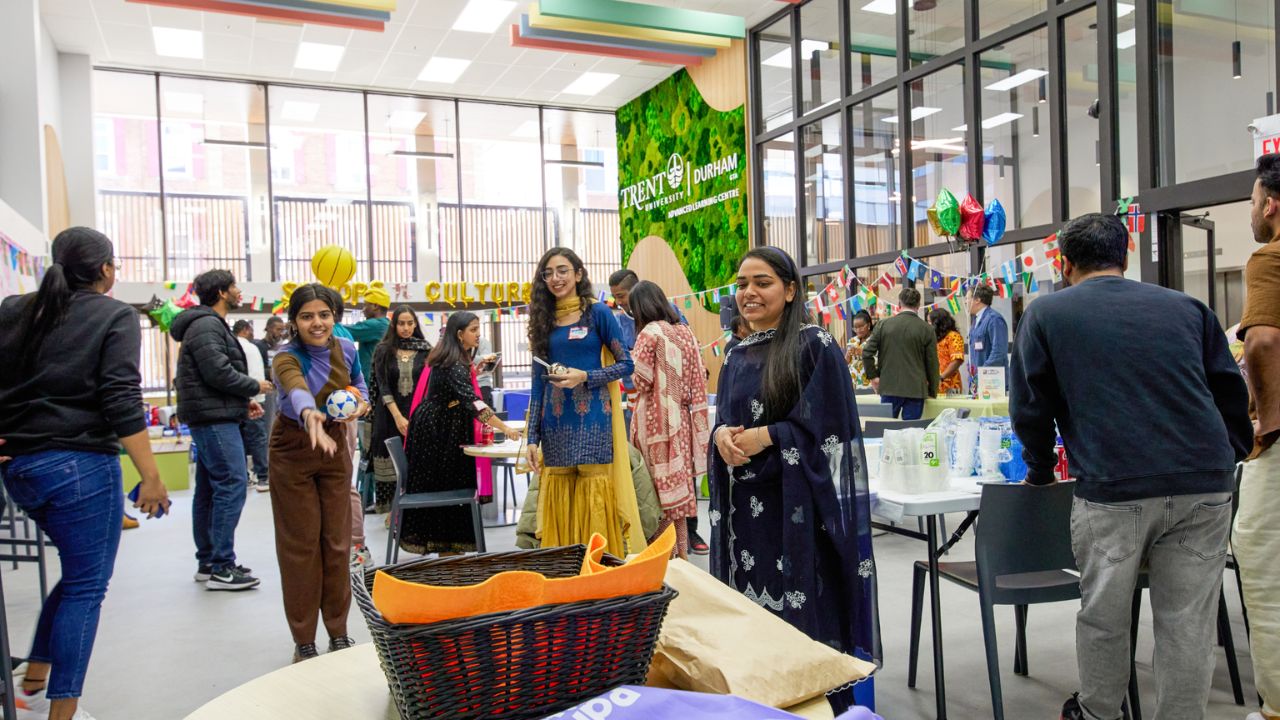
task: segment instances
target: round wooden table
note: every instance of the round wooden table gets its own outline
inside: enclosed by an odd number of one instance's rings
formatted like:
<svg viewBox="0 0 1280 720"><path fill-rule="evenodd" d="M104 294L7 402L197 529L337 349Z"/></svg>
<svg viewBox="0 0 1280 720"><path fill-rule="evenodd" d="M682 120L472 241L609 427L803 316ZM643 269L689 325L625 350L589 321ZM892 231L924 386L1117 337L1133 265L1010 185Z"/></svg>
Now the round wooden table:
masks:
<svg viewBox="0 0 1280 720"><path fill-rule="evenodd" d="M521 510L518 506L515 494L514 476L511 475L505 485L498 477L495 469L491 467L495 497L493 503L482 506L482 521L486 527L507 527L517 523ZM463 446L464 453L469 456L493 460L497 464L513 466L521 451L521 443L513 439L490 445L471 445ZM504 468L509 473L514 471L510 468ZM516 423L508 423L514 427Z"/></svg>
<svg viewBox="0 0 1280 720"><path fill-rule="evenodd" d="M219 696L187 716L185 720L278 720L282 718L306 718L310 720L399 720L400 716L392 698L374 646L370 643L364 643L347 650L325 654L317 658L286 667L250 681ZM827 720L833 717L829 704L820 698L789 709L793 713L815 720Z"/></svg>
<svg viewBox="0 0 1280 720"><path fill-rule="evenodd" d="M325 654L317 658L286 667L250 681L221 695L187 716L187 720L276 720L280 718L299 718L345 720L356 717L365 720L399 720L400 716L396 709L374 647L371 643L364 643L347 650Z"/></svg>

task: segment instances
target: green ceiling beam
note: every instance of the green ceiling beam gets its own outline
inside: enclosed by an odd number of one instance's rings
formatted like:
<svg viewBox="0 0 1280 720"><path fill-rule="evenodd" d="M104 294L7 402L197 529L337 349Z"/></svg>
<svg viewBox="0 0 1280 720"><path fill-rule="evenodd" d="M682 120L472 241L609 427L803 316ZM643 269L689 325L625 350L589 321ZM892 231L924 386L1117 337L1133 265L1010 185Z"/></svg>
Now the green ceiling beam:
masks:
<svg viewBox="0 0 1280 720"><path fill-rule="evenodd" d="M545 15L659 30L693 33L736 39L745 37L745 19L741 17L709 12L664 7L614 0L541 0L540 11Z"/></svg>

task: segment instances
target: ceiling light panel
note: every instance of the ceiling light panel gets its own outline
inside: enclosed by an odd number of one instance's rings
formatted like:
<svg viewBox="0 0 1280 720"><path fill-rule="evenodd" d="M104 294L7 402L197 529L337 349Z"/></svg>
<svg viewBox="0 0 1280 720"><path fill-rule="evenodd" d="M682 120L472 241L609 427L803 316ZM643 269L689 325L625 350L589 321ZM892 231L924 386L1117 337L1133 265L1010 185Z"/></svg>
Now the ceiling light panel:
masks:
<svg viewBox="0 0 1280 720"><path fill-rule="evenodd" d="M874 0L861 8L863 11L888 15L892 15L896 14L897 0Z"/></svg>
<svg viewBox="0 0 1280 720"><path fill-rule="evenodd" d="M345 46L303 41L299 43L293 66L298 69L331 72L336 71L342 60L345 50Z"/></svg>
<svg viewBox="0 0 1280 720"><path fill-rule="evenodd" d="M450 84L455 82L470 64L471 60L442 57L432 57L426 64L418 76L419 81L426 82Z"/></svg>
<svg viewBox="0 0 1280 720"><path fill-rule="evenodd" d="M453 25L451 29L462 31L488 34L492 34L500 27L518 4L512 0L470 0L465 7Z"/></svg>
<svg viewBox="0 0 1280 720"><path fill-rule="evenodd" d="M937 113L942 112L942 108L923 106L912 108L911 115L911 120L916 121ZM895 115L883 119L884 123L895 124L899 122L899 117Z"/></svg>
<svg viewBox="0 0 1280 720"><path fill-rule="evenodd" d="M156 54L161 56L194 59L203 59L203 35L201 31L166 27L153 27L152 32Z"/></svg>
<svg viewBox="0 0 1280 720"><path fill-rule="evenodd" d="M1020 72L986 86L987 90L1007 92L1017 87L1040 78L1048 75L1048 71L1037 68L1031 68Z"/></svg>
<svg viewBox="0 0 1280 720"><path fill-rule="evenodd" d="M1136 29L1130 29L1117 34L1117 49L1127 49L1136 45Z"/></svg>
<svg viewBox="0 0 1280 720"><path fill-rule="evenodd" d="M587 96L594 96L617 79L619 75L612 73L585 72L561 92L568 94Z"/></svg>

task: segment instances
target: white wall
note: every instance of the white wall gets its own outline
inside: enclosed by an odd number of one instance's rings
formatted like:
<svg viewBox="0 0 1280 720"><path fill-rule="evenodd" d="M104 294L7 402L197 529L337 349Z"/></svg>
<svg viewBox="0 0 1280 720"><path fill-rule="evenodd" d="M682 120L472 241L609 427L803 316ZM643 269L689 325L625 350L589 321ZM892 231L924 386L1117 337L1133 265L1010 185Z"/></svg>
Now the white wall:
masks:
<svg viewBox="0 0 1280 720"><path fill-rule="evenodd" d="M29 223L41 229L45 227L43 168L39 105L39 82L31 69L38 65L41 33L37 0L5 0L4 20L0 24L0 159L0 197Z"/></svg>
<svg viewBox="0 0 1280 720"><path fill-rule="evenodd" d="M60 119L59 140L61 144L66 178L71 225L96 226L96 195L94 181L92 85L92 64L88 55L80 54L58 53Z"/></svg>

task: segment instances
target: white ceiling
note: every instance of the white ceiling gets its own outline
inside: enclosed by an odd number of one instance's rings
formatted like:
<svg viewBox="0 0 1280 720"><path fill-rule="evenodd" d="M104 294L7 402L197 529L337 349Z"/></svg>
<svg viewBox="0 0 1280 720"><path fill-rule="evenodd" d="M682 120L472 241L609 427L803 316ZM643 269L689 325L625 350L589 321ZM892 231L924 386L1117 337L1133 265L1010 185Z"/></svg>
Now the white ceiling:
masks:
<svg viewBox="0 0 1280 720"><path fill-rule="evenodd" d="M678 67L627 60L509 47L509 29L531 1L523 0L493 36L450 30L467 0L400 0L384 33L260 21L242 16L150 6L118 0L40 0L42 17L59 51L88 53L95 64L282 81L386 89L436 95L525 101L579 107L615 109L671 74ZM776 0L646 0L649 4L743 15L749 28L785 6ZM192 60L156 55L150 28L154 26L199 30L204 32L204 60ZM336 73L294 69L293 65L299 41L343 45L346 49ZM416 78L431 56L467 59L472 63L454 84L424 83ZM585 71L612 73L621 76L596 96L569 95L561 92Z"/></svg>

